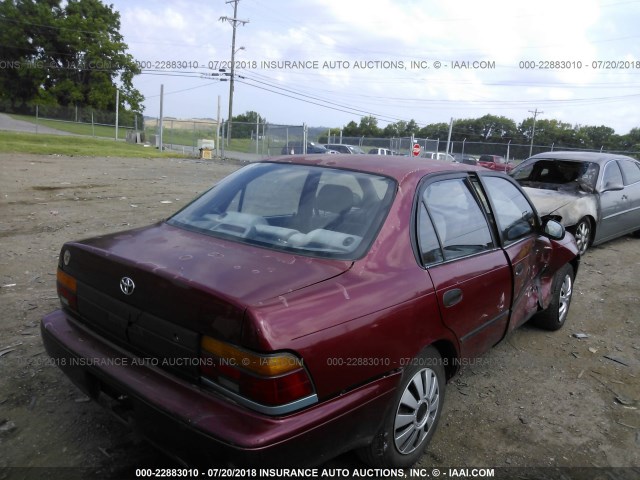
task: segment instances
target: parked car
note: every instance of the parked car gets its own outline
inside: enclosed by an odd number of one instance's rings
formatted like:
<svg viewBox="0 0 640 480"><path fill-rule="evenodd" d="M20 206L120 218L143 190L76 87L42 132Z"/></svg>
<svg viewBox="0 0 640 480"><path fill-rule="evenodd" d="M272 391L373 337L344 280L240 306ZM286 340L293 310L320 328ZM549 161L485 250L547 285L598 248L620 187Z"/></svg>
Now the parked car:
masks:
<svg viewBox="0 0 640 480"><path fill-rule="evenodd" d="M397 155L397 152L394 151L389 149L383 148L373 148L368 151L369 154L382 155Z"/></svg>
<svg viewBox="0 0 640 480"><path fill-rule="evenodd" d="M556 216L564 226L574 233L581 254L585 253L590 245L597 245L629 233L640 234L640 162L627 156L590 152L554 151L535 155L524 161L510 173L525 189L541 214Z"/></svg>
<svg viewBox="0 0 640 480"><path fill-rule="evenodd" d="M477 165L486 168L497 171L509 172L513 169L513 165L510 164L504 157L496 155L481 155L478 160Z"/></svg>
<svg viewBox="0 0 640 480"><path fill-rule="evenodd" d="M105 405L166 452L187 464L276 465L317 464L353 448L371 465L402 468L417 462L435 431L443 409L445 385L468 359L478 356L530 319L545 329L558 330L566 321L579 261L575 239L555 220L542 221L522 189L508 176L477 167L443 162L416 162L413 158L341 155L338 169L332 156L289 157L253 163L233 173L165 221L145 227L64 244L60 253L56 285L62 308L42 318L41 331L46 351L83 392Z"/></svg>
<svg viewBox="0 0 640 480"><path fill-rule="evenodd" d="M350 154L363 154L365 153L359 146L346 144L326 144L324 148L335 151L339 153Z"/></svg>
<svg viewBox="0 0 640 480"><path fill-rule="evenodd" d="M455 160L453 156L449 154L442 152L435 152L425 151L420 154L419 157L422 158L432 159L437 160L450 162L454 162Z"/></svg>
<svg viewBox="0 0 640 480"><path fill-rule="evenodd" d="M303 153L303 142L290 142L282 148L281 153L283 155L291 155L298 154L298 155ZM325 154L329 153L325 147L319 144L312 142L307 142L307 154Z"/></svg>
<svg viewBox="0 0 640 480"><path fill-rule="evenodd" d="M453 153L454 160L455 162L467 164L472 165L477 165L478 161L479 160L475 157L470 155L457 153Z"/></svg>

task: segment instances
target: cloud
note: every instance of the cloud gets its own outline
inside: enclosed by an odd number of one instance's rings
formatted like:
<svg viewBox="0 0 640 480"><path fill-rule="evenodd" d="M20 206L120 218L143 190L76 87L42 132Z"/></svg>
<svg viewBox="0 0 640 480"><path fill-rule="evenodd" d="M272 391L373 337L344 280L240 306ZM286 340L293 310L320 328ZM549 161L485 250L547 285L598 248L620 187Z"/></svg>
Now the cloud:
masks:
<svg viewBox="0 0 640 480"><path fill-rule="evenodd" d="M280 123L338 125L359 119L359 110L386 118L415 119L420 122L448 121L451 116L468 118L494 112L520 121L538 104L568 116L573 123L605 123L623 132L638 124L628 112L639 106L637 97L619 98L638 91L637 69L592 69L592 62L600 60L638 60L635 18L640 14L639 2L607 3L601 0L542 0L525 3L502 0L439 2L416 0L311 0L307 2L240 0L237 17L251 21L237 30L238 60L254 62L241 72L253 86L237 83L234 101L237 109L252 109ZM229 61L232 27L218 18L232 15L233 9L223 1L204 2L181 0L159 7L153 2L114 0L121 13L125 39L135 57L156 60L196 60L207 66L209 61ZM211 82L200 89L185 89L204 84L196 71L190 79L182 76L138 76L135 83L149 90L145 95L156 95L161 81L172 90L186 90L166 98L174 116L206 116L211 102L201 98L226 94L229 85ZM350 67L272 70L259 68L262 60L349 61ZM495 62L495 68L469 69L433 68L435 60L451 65L452 61L486 60ZM356 62L395 62L393 68L352 68ZM354 113L348 114L311 104L310 102L340 105ZM430 68L408 68L411 61L425 62ZM301 100L294 100L263 89L294 96L308 95ZM526 68L522 62L533 62L534 68Z"/></svg>

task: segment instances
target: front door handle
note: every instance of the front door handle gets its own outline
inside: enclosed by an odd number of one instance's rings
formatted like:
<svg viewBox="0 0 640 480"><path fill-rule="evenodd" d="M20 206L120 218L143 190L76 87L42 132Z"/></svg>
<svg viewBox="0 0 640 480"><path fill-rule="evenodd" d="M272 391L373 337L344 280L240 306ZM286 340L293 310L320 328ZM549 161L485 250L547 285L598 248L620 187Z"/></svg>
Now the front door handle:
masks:
<svg viewBox="0 0 640 480"><path fill-rule="evenodd" d="M515 275L517 276L521 275L524 269L524 267L522 263L520 263L516 266L515 271Z"/></svg>
<svg viewBox="0 0 640 480"><path fill-rule="evenodd" d="M463 297L462 289L457 288L446 291L444 294L443 299L443 303L445 307L450 307L455 305L461 301Z"/></svg>

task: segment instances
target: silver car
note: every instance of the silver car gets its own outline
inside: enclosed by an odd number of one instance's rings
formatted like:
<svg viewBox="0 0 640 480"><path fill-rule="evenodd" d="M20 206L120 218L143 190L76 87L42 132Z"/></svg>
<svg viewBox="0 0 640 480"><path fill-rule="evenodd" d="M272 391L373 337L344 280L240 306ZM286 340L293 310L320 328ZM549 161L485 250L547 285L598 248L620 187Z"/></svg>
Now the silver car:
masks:
<svg viewBox="0 0 640 480"><path fill-rule="evenodd" d="M565 227L574 234L581 254L585 253L588 247L631 233L640 236L640 162L627 156L592 152L581 152L559 151L538 154L531 157L512 170L509 174L523 186L541 216L550 215L558 218Z"/></svg>

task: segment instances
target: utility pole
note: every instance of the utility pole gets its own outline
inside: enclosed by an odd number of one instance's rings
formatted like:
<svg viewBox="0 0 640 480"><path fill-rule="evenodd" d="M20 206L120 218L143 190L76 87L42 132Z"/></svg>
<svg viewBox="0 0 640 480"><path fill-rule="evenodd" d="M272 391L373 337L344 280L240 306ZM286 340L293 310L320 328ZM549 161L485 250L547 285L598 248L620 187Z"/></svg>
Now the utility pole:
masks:
<svg viewBox="0 0 640 480"><path fill-rule="evenodd" d="M239 0L228 0L224 3L228 4L233 3L234 5L234 11L232 19L226 16L220 17L219 21L228 21L233 27L231 51L231 63L230 82L229 103L229 107L227 127L227 145L231 138L231 132L233 103L234 83L235 61L235 57L236 49L235 51L236 29L238 24L244 25L250 21L248 20L241 20L237 18L237 9Z"/></svg>
<svg viewBox="0 0 640 480"><path fill-rule="evenodd" d="M445 153L448 154L449 154L450 145L451 143L452 129L454 121L453 117L451 117L450 122L448 135L446 149ZM445 158L446 160L446 155Z"/></svg>
<svg viewBox="0 0 640 480"><path fill-rule="evenodd" d="M118 140L119 116L119 90L120 89L116 88L116 101L115 122L115 138L116 142ZM77 105L76 107L76 122L77 120Z"/></svg>
<svg viewBox="0 0 640 480"><path fill-rule="evenodd" d="M531 137L530 148L529 157L533 156L532 155L532 151L534 138L535 132L535 127L537 114L541 114L545 112L541 111L538 111L537 108L533 111L529 111L529 113L533 113L534 114L533 121L532 133Z"/></svg>
<svg viewBox="0 0 640 480"><path fill-rule="evenodd" d="M161 152L163 149L163 84L161 84L160 89L160 99L159 122L159 148Z"/></svg>

